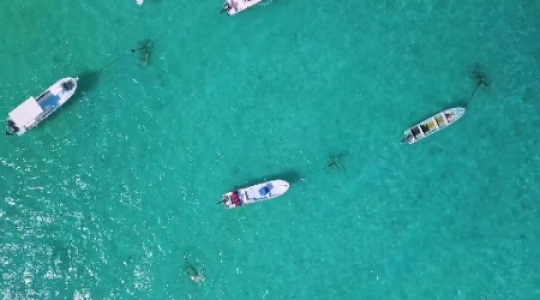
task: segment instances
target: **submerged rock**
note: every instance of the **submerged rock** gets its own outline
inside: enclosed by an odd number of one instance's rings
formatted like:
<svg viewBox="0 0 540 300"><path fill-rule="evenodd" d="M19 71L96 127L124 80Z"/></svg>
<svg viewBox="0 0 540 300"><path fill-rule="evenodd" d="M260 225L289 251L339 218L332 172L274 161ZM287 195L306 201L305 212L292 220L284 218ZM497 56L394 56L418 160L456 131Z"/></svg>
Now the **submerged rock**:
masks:
<svg viewBox="0 0 540 300"><path fill-rule="evenodd" d="M152 54L153 48L153 42L150 40L144 40L146 41L139 42L137 50L138 52L138 64L143 67L149 66L151 63Z"/></svg>

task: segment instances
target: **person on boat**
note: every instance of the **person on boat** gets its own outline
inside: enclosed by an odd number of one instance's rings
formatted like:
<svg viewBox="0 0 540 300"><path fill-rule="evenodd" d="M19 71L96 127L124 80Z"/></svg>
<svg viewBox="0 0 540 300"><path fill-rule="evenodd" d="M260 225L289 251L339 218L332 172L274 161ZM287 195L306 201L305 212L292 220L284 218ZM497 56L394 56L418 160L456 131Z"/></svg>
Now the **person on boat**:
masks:
<svg viewBox="0 0 540 300"><path fill-rule="evenodd" d="M15 133L19 132L19 128L15 125L14 121L10 120L7 121L7 126L9 129L10 130L6 130L6 135L13 135Z"/></svg>
<svg viewBox="0 0 540 300"><path fill-rule="evenodd" d="M204 282L205 280L205 278L203 274L189 262L187 258L185 253L183 253L183 257L186 263L185 271L186 275L188 275L192 281L197 282Z"/></svg>
<svg viewBox="0 0 540 300"><path fill-rule="evenodd" d="M241 200L240 200L238 191L233 191L231 197L232 195L232 203L236 205L236 206L240 206L241 204Z"/></svg>

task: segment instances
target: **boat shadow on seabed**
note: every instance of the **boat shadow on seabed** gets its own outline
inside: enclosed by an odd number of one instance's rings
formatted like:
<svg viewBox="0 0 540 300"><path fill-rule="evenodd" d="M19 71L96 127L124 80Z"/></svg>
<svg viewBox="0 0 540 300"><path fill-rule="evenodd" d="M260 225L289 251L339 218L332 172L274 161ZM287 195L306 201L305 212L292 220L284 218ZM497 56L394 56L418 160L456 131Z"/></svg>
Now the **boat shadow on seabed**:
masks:
<svg viewBox="0 0 540 300"><path fill-rule="evenodd" d="M249 180L244 184L238 186L234 186L232 190L236 190L250 186L256 185L266 181L279 179L284 180L290 183L291 185L302 180L301 174L298 171L294 170L289 170L282 172L273 174L266 176L255 178Z"/></svg>
<svg viewBox="0 0 540 300"><path fill-rule="evenodd" d="M250 186L256 185L270 180L275 180L279 179L287 181L291 185L292 185L301 181L305 181L307 177L327 170L329 169L333 169L341 171L346 171L347 169L343 163L344 158L349 154L345 152L329 155L329 161L323 168L319 168L316 170L303 175L299 172L292 169L277 173L257 178L250 179L245 183L241 185L236 186L231 190L236 190Z"/></svg>

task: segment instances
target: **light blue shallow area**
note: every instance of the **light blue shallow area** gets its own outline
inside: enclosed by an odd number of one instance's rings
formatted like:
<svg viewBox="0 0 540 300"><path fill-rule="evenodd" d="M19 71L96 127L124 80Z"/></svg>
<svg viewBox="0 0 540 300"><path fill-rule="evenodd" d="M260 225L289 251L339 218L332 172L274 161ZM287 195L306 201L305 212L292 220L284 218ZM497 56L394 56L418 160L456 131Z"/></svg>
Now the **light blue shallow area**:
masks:
<svg viewBox="0 0 540 300"><path fill-rule="evenodd" d="M147 0L139 7L130 0L109 1L28 0L0 2L0 112L6 114L29 96L36 96L61 77L81 77L76 96L41 125L22 136L0 139L0 299L302 299L540 299L540 165L538 129L540 125L540 1L435 0L411 1L303 1L275 0L232 17L218 14L222 1L198 1ZM231 210L216 205L223 193L245 184L280 178L294 181L289 191L280 198ZM465 117L447 129L413 145L400 145L404 129L447 107L467 105ZM151 63L143 68L129 51L145 40L152 40ZM203 284L190 281L182 254L207 277ZM474 70L483 72L491 82L469 99L475 87ZM346 169L324 168L333 156L347 154L341 162ZM92 73L124 54L128 55L98 73Z"/></svg>

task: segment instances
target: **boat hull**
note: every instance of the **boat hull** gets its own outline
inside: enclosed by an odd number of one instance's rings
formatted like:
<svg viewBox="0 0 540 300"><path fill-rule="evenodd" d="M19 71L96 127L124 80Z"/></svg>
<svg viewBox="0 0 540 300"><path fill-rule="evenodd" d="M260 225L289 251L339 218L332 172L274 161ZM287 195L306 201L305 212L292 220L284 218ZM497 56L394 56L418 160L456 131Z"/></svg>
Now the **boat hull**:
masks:
<svg viewBox="0 0 540 300"><path fill-rule="evenodd" d="M424 139L432 134L441 130L453 124L459 120L465 113L466 109L462 107L455 107L440 112L427 119L408 129L404 132L405 138L401 141L404 143L413 144L420 140Z"/></svg>
<svg viewBox="0 0 540 300"><path fill-rule="evenodd" d="M221 13L225 12L230 16L234 15L247 9L258 4L259 3L263 1L264 0L226 0L220 12Z"/></svg>
<svg viewBox="0 0 540 300"><path fill-rule="evenodd" d="M290 184L283 180L273 180L248 187L243 188L223 194L221 203L228 209L235 208L244 205L251 204L268 200L281 196L288 191Z"/></svg>
<svg viewBox="0 0 540 300"><path fill-rule="evenodd" d="M32 128L36 126L63 105L76 93L78 78L67 77L59 80L52 85L35 98L31 97L27 99L17 107L9 113L6 123L6 135L10 135L17 134L19 137Z"/></svg>

